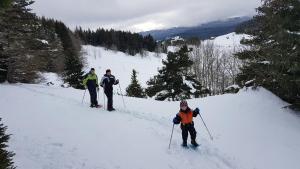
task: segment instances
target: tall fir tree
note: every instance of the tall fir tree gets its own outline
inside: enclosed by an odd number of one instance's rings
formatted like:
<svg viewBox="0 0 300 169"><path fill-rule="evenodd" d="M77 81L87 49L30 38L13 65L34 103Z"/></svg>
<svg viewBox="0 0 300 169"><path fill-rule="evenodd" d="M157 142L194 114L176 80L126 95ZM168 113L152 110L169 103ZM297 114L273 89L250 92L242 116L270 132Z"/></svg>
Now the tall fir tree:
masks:
<svg viewBox="0 0 300 169"><path fill-rule="evenodd" d="M289 102L300 108L300 47L300 0L263 0L262 6L257 9L258 14L254 17L252 22L244 29L244 33L252 35L252 39L241 41L250 47L249 49L236 54L238 58L244 60L245 64L242 68L240 73L237 78L237 80L241 85L245 85L248 80L253 80L255 86L262 86L270 90L284 100Z"/></svg>
<svg viewBox="0 0 300 169"><path fill-rule="evenodd" d="M1 0L0 3L0 11L2 7L2 9L9 7L7 6L11 5L11 0Z"/></svg>
<svg viewBox="0 0 300 169"><path fill-rule="evenodd" d="M64 74L63 72L65 82L68 82L72 87L80 89L83 89L84 87L82 83L84 72L82 71L83 67L83 62L81 57L80 50L81 49L80 44L70 30L66 27L64 23L56 21L58 22L55 23L56 27L56 31L58 35L61 39L63 43L63 46L66 57L65 58L65 67Z"/></svg>
<svg viewBox="0 0 300 169"><path fill-rule="evenodd" d="M83 67L83 66L80 60L72 55L70 55L66 57L65 63L65 67L64 78L66 83L67 81L70 85L71 86L78 89L84 89L84 87L82 84L83 77L84 73L81 68Z"/></svg>
<svg viewBox="0 0 300 169"><path fill-rule="evenodd" d="M10 136L5 133L7 128L1 122L1 117L0 119L0 169L12 169L16 168L12 165L14 164L12 160L13 160L12 158L14 155L15 154L7 150L8 144L8 143Z"/></svg>
<svg viewBox="0 0 300 169"><path fill-rule="evenodd" d="M43 19L39 19L34 13L31 13L29 7L33 2L29 0L10 0L11 3L4 8L0 8L0 82L7 81L11 83L21 82L24 83L34 83L39 76L38 72L50 71L51 72L61 73L64 68L64 55L61 41L57 36L54 26L44 25Z"/></svg>
<svg viewBox="0 0 300 169"><path fill-rule="evenodd" d="M137 74L136 70L133 69L131 79L131 83L126 89L127 96L141 98L145 98L146 96L143 89L139 83L137 79Z"/></svg>
<svg viewBox="0 0 300 169"><path fill-rule="evenodd" d="M169 52L167 56L167 60L163 60L163 68L159 70L159 74L150 79L147 83L148 87L146 90L147 95L151 97L156 96L155 100L163 100L167 99L175 101L177 100L188 99L192 97L199 97L201 92L201 83L196 80L196 76L192 73L191 68L193 61L188 57L189 50L185 44L178 52L172 53L174 52Z"/></svg>
<svg viewBox="0 0 300 169"><path fill-rule="evenodd" d="M30 0L12 0L10 1L6 1L5 5L7 8L3 9L0 14L1 22L1 29L0 31L2 36L0 36L1 41L0 50L0 61L1 71L0 75L1 81L6 80L13 83L18 82L31 82L37 75L35 71L37 64L33 60L33 53L30 49L31 45L35 42L34 36L35 32L39 29L38 23L36 19L34 14L30 13L28 6L34 2ZM23 64L26 63L27 65Z"/></svg>

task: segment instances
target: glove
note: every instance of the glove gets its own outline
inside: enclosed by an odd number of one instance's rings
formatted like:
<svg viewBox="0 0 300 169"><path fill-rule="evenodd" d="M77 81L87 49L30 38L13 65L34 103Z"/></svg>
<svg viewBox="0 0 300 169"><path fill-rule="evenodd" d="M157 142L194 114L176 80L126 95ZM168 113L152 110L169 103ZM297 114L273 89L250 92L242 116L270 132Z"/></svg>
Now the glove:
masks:
<svg viewBox="0 0 300 169"><path fill-rule="evenodd" d="M173 123L176 124L176 125L180 123L180 122L176 117L173 119Z"/></svg>
<svg viewBox="0 0 300 169"><path fill-rule="evenodd" d="M197 114L201 113L200 112L199 108L197 108L193 111Z"/></svg>
<svg viewBox="0 0 300 169"><path fill-rule="evenodd" d="M117 79L115 83L115 84L119 84L119 80Z"/></svg>

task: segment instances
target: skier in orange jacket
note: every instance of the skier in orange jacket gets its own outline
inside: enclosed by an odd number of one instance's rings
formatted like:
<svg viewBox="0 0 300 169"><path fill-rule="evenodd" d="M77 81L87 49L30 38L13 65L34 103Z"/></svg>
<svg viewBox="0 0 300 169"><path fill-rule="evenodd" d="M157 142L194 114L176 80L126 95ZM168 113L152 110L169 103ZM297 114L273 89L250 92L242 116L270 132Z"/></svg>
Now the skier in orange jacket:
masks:
<svg viewBox="0 0 300 169"><path fill-rule="evenodd" d="M181 123L182 135L183 142L182 145L183 147L187 147L188 132L190 133L191 139L191 144L196 147L199 146L197 142L196 141L196 135L197 133L194 127L193 117L196 117L199 113L199 108L196 108L196 109L192 111L188 106L187 101L184 100L180 102L180 110L179 112L173 120L174 125L175 124L177 124Z"/></svg>

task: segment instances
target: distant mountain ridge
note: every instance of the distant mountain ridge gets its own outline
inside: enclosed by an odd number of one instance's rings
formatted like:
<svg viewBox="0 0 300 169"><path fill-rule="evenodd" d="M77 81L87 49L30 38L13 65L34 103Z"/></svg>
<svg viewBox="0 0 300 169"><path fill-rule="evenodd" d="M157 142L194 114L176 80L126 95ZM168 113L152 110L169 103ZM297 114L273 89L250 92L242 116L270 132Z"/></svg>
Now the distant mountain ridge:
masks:
<svg viewBox="0 0 300 169"><path fill-rule="evenodd" d="M243 23L248 21L252 18L250 17L235 17L233 18L229 18L229 19L210 22L196 26L190 27L176 27L168 29L159 30L155 30L143 32L140 32L141 35L145 36L149 34L153 36L155 40L163 40L178 36L185 38L194 37L198 37L201 39L208 39L212 37L215 37L227 34L235 31L237 27L241 25Z"/></svg>

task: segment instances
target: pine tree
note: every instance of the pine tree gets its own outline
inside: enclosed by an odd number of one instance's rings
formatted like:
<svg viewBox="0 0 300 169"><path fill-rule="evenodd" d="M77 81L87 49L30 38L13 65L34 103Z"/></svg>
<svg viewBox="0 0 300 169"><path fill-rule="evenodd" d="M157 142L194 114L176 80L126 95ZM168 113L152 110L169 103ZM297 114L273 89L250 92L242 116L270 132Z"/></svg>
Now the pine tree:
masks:
<svg viewBox="0 0 300 169"><path fill-rule="evenodd" d="M131 84L126 88L127 96L134 97L143 98L147 97L146 96L143 89L142 88L137 79L137 74L136 70L133 69L131 79Z"/></svg>
<svg viewBox="0 0 300 169"><path fill-rule="evenodd" d="M24 83L34 83L37 78L39 77L37 73L47 71L59 73L63 71L64 63L63 65L64 57L63 48L60 40L57 36L54 26L45 24L45 19L38 18L35 14L31 13L28 7L34 1L24 0L11 0L11 3L7 7L0 10L0 82L7 81L11 83L21 82Z"/></svg>
<svg viewBox="0 0 300 169"><path fill-rule="evenodd" d="M11 4L11 0L1 0L0 3L0 10L2 8L6 8Z"/></svg>
<svg viewBox="0 0 300 169"><path fill-rule="evenodd" d="M299 107L300 107L300 101L299 97L300 93L300 32L300 0L264 0L262 6L257 9L258 15L253 18L253 20L243 32L253 36L253 38L242 42L252 48L236 54L238 58L244 60L246 63L237 78L237 80L241 85L245 85L247 81L254 80L254 85L258 86L262 86L270 90L283 99Z"/></svg>
<svg viewBox="0 0 300 169"><path fill-rule="evenodd" d="M12 158L14 155L13 153L6 150L6 149L8 146L7 144L10 137L10 136L5 133L7 128L1 122L1 117L0 120L0 168L3 169L14 169Z"/></svg>
<svg viewBox="0 0 300 169"><path fill-rule="evenodd" d="M64 23L56 21L55 25L56 27L56 31L59 37L60 37L63 44L64 51L65 55L65 65L64 74L63 72L65 82L68 82L72 87L80 89L83 89L84 87L82 83L84 72L82 71L83 67L83 62L81 57L80 50L81 49L80 44L70 30L66 27Z"/></svg>
<svg viewBox="0 0 300 169"><path fill-rule="evenodd" d="M190 71L191 66L193 65L193 61L188 56L189 51L187 46L183 46L178 52L172 53L174 52L169 52L167 56L167 60L163 61L163 68L159 70L159 74L150 79L147 83L148 87L146 90L147 95L151 97L156 96L155 100L161 100L170 99L174 101L177 100L187 99L191 98L191 96L195 97L199 97L199 93L201 93L201 83L196 80L196 76ZM196 90L193 93L192 89Z"/></svg>
<svg viewBox="0 0 300 169"><path fill-rule="evenodd" d="M29 49L35 41L34 37L35 33L39 28L38 23L36 19L34 14L30 13L30 9L27 7L34 2L30 0L12 0L10 1L6 1L10 3L4 11L1 11L0 16L1 20L1 31L2 37L0 37L1 41L1 46L2 50L0 55L1 73L1 82L3 77L10 82L14 83L17 82L30 82L37 77L35 69L39 66L35 63L34 63L32 50Z"/></svg>

